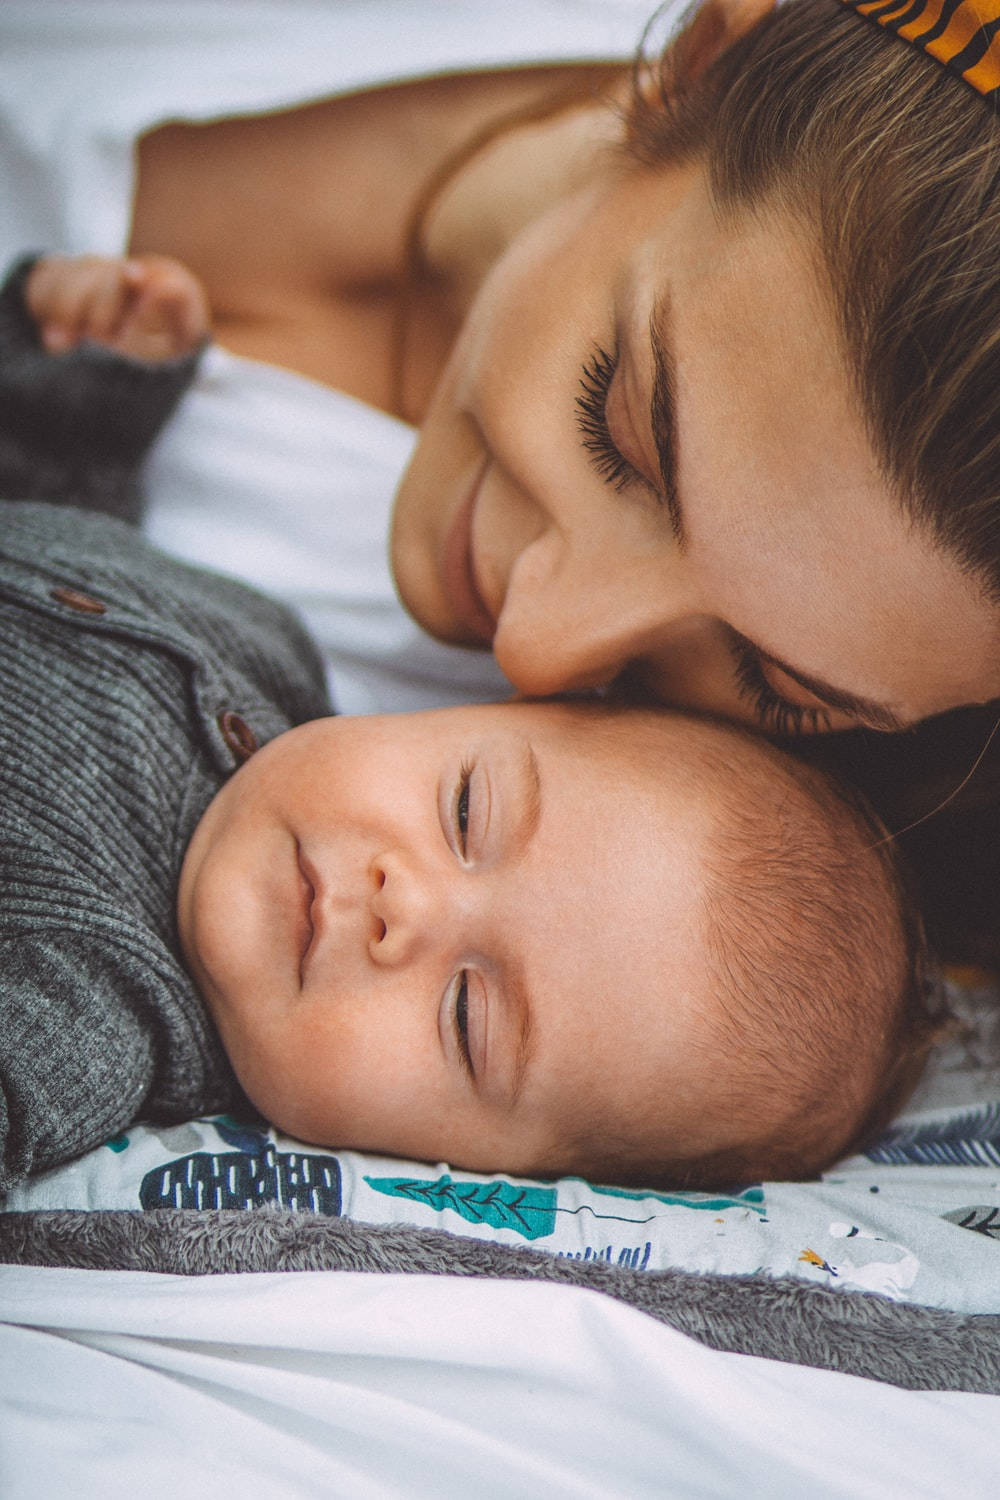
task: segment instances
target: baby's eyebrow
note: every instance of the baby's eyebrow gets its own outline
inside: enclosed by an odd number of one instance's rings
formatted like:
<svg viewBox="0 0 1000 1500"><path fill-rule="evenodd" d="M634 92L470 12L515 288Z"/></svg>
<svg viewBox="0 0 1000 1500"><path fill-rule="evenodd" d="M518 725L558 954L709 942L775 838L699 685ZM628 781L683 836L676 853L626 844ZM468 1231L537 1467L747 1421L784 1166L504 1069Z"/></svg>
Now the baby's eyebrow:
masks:
<svg viewBox="0 0 1000 1500"><path fill-rule="evenodd" d="M505 975L506 998L509 1023L515 1030L510 1071L509 1107L513 1109L518 1099L532 1051L532 1004L523 973L517 963L511 963ZM542 781L538 760L530 740L526 736L521 740L522 756L519 772L519 800L513 841L519 851L525 849L537 830L542 810Z"/></svg>
<svg viewBox="0 0 1000 1500"><path fill-rule="evenodd" d="M526 845L534 835L540 820L542 803L541 777L537 758L530 741L525 740L524 791L524 800L521 813L519 835L522 846Z"/></svg>
<svg viewBox="0 0 1000 1500"><path fill-rule="evenodd" d="M523 976L518 967L511 967L506 976L507 994L511 1024L515 1030L510 1076L509 1106L512 1110L517 1104L533 1049L533 1038L532 1007Z"/></svg>

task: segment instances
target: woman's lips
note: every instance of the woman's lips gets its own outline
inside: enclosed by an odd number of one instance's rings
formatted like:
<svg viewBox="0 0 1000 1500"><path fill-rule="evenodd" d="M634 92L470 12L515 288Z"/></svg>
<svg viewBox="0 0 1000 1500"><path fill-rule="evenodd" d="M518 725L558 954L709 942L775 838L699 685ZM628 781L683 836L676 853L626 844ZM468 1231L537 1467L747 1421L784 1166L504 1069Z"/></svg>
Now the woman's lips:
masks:
<svg viewBox="0 0 1000 1500"><path fill-rule="evenodd" d="M469 636L467 644L475 646L491 646L496 630L496 622L481 596L476 579L472 542L472 520L481 485L488 466L485 458L477 473L469 494L460 507L445 538L442 561L442 581L447 599L455 614L458 624Z"/></svg>

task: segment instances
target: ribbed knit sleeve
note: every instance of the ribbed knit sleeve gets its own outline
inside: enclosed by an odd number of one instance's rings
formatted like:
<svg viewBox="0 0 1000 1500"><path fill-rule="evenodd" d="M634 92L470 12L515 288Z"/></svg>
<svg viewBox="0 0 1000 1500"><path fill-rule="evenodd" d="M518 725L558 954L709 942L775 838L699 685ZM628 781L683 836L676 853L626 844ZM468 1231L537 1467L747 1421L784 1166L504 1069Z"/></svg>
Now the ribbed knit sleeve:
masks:
<svg viewBox="0 0 1000 1500"><path fill-rule="evenodd" d="M201 350L179 359L154 363L132 359L86 341L63 354L49 354L41 344L24 302L24 285L37 256L18 261L0 290L0 497L66 503L97 510L135 522L142 513L136 472L150 445L193 378Z"/></svg>
<svg viewBox="0 0 1000 1500"><path fill-rule="evenodd" d="M172 1121L231 1106L242 1098L209 1015L183 963L176 932L176 894L181 861L194 828L217 789L240 762L248 740L263 744L292 725L328 712L322 664L305 633L281 606L234 582L182 565L158 553L132 528L105 516L45 504L0 502L0 853L0 1193L18 1178L96 1146L137 1119Z"/></svg>
<svg viewBox="0 0 1000 1500"><path fill-rule="evenodd" d="M50 914L43 929L31 937L0 941L0 956L6 993L0 1050L0 1195L23 1176L49 1168L115 1136L141 1116L177 1121L202 1112L230 1108L242 1097L210 1025L193 996L186 996L176 962L140 923L121 918L79 923L68 917L65 927Z"/></svg>

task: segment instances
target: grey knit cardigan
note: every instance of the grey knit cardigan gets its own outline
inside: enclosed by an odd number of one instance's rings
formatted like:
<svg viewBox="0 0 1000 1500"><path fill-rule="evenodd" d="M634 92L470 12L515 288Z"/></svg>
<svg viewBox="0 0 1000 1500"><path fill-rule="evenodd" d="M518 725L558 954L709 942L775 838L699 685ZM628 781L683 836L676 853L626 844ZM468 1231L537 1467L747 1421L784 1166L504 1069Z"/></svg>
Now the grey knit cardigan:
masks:
<svg viewBox="0 0 1000 1500"><path fill-rule="evenodd" d="M22 266L0 293L0 496L0 563L0 1195L15 1179L73 1157L138 1119L175 1120L239 1103L242 1097L202 1002L181 963L175 924L175 895L183 852L202 811L251 746L330 710L319 655L303 630L283 607L228 579L179 564L156 552L129 523L138 512L136 474L141 455L191 378L194 359L152 368L90 346L54 359L41 351L21 301Z"/></svg>

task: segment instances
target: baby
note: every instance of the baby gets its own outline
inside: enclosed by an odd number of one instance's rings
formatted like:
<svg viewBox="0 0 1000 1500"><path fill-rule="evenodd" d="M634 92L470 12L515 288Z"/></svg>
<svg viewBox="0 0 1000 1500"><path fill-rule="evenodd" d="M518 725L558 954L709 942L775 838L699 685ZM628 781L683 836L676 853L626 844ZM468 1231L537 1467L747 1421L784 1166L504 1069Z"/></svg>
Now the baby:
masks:
<svg viewBox="0 0 1000 1500"><path fill-rule="evenodd" d="M605 1180L705 1182L801 1173L838 1154L867 1118L898 1053L909 966L896 886L870 824L827 784L754 737L678 714L571 704L514 703L387 717L328 718L295 728L258 751L217 794L194 831L180 870L178 909L181 948L242 1086L266 1116L308 1141L530 1174L575 1172Z"/></svg>
<svg viewBox="0 0 1000 1500"><path fill-rule="evenodd" d="M93 1146L140 1117L171 1121L250 1100L281 1128L316 1143L449 1161L465 1168L695 1186L815 1171L874 1126L910 1075L918 950L893 863L867 815L828 781L751 735L682 715L577 703L517 703L389 717L329 718L318 655L285 609L236 583L168 560L104 508L135 516L136 432L150 436L184 386L202 330L177 318L176 271L88 261L21 267L0 297L0 412L4 489L92 507L5 500L0 518L0 607L6 648L0 666L0 928L5 976L0 1009L0 1187ZM110 276L120 314L98 328L78 297L104 310Z"/></svg>

